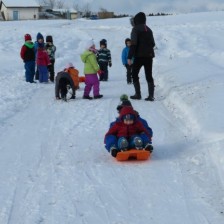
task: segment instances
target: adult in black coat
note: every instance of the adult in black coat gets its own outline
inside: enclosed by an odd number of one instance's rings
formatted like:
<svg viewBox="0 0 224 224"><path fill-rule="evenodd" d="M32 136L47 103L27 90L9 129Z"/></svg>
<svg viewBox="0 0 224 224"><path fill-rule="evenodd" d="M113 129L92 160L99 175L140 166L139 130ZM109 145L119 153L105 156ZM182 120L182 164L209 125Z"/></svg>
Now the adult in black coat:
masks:
<svg viewBox="0 0 224 224"><path fill-rule="evenodd" d="M131 65L132 63L132 57L133 59L134 57L132 74L133 78L133 82L135 90L135 94L129 98L133 99L141 99L141 92L139 78L139 72L142 66L144 66L146 80L148 85L148 94L149 94L147 98L144 99L147 101L154 101L154 80L152 76L152 72L153 58L155 57L154 50L155 43L152 30L146 25L146 17L144 13L142 12L138 12L133 19L133 26L131 34L131 45L128 57L128 64Z"/></svg>
<svg viewBox="0 0 224 224"><path fill-rule="evenodd" d="M61 99L66 101L67 100L66 95L67 97L67 85L71 85L70 86L72 90L72 97L71 95L70 99L75 99L75 88L74 83L72 79L68 73L61 71L63 72L59 72L56 77L55 88L55 95L56 99Z"/></svg>

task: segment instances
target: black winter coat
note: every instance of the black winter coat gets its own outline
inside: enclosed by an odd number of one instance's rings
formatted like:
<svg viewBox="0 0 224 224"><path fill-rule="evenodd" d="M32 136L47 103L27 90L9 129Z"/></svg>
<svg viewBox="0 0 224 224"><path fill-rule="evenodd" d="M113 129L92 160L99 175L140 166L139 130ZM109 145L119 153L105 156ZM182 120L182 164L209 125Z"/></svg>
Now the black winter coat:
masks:
<svg viewBox="0 0 224 224"><path fill-rule="evenodd" d="M148 57L152 58L155 57L154 49L155 43L152 30L146 25L146 18L144 14L142 13L138 13L134 18L134 26L131 33L131 45L128 57L128 59L132 59L134 57Z"/></svg>

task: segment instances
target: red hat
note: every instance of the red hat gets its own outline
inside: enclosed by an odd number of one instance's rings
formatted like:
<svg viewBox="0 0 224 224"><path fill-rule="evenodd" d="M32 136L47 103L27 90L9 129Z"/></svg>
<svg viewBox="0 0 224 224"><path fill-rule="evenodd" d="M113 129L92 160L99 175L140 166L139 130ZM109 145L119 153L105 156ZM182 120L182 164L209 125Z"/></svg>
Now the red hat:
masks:
<svg viewBox="0 0 224 224"><path fill-rule="evenodd" d="M31 35L29 34L25 34L24 39L25 37L25 41L32 40Z"/></svg>

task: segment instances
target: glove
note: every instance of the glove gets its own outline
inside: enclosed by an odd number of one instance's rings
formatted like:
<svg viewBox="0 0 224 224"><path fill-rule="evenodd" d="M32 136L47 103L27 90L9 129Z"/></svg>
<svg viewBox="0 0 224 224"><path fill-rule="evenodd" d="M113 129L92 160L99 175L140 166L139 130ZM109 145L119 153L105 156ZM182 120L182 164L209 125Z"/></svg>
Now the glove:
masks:
<svg viewBox="0 0 224 224"><path fill-rule="evenodd" d="M104 72L102 70L98 70L98 72L97 72L100 77Z"/></svg>
<svg viewBox="0 0 224 224"><path fill-rule="evenodd" d="M111 61L110 63L109 61L109 67L113 66L112 65Z"/></svg>

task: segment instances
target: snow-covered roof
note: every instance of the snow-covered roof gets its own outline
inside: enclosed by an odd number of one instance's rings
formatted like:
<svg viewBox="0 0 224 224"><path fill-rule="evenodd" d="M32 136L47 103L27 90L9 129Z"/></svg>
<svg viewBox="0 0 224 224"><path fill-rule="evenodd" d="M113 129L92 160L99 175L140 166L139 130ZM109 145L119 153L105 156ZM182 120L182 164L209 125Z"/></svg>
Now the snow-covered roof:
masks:
<svg viewBox="0 0 224 224"><path fill-rule="evenodd" d="M2 0L2 3L7 7L40 7L40 5L35 1L37 0Z"/></svg>

